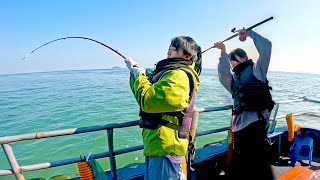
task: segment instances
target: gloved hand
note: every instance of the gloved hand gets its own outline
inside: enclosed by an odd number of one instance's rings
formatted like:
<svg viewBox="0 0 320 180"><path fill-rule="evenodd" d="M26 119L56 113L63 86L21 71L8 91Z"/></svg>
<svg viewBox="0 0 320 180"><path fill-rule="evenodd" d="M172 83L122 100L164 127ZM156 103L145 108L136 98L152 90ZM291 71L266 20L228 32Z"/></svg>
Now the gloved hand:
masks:
<svg viewBox="0 0 320 180"><path fill-rule="evenodd" d="M141 67L133 67L132 70L133 71L131 71L135 78L140 74L145 74L146 72L145 68Z"/></svg>
<svg viewBox="0 0 320 180"><path fill-rule="evenodd" d="M245 41L247 36L248 36L248 32L246 28L245 30L244 26L243 29L239 31L239 40L241 41Z"/></svg>
<svg viewBox="0 0 320 180"><path fill-rule="evenodd" d="M128 58L124 60L126 64L126 65L131 72L133 68L134 67L138 65L139 64L130 57L128 57Z"/></svg>

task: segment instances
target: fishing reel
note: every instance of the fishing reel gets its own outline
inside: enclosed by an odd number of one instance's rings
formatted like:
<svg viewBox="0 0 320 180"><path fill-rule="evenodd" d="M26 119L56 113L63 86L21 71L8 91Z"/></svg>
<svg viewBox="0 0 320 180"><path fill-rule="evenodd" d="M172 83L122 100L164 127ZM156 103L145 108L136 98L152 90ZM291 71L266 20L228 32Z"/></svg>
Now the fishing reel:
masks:
<svg viewBox="0 0 320 180"><path fill-rule="evenodd" d="M243 42L244 40L245 42L246 38L248 35L247 29L245 29L244 27L241 29L236 30L236 28L231 29L231 32L234 33L238 33L239 37L239 40Z"/></svg>

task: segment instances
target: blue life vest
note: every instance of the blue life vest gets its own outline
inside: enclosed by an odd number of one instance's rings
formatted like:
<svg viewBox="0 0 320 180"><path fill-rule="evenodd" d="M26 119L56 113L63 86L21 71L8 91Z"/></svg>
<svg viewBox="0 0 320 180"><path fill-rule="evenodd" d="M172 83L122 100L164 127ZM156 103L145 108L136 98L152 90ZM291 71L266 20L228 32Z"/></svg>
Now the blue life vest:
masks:
<svg viewBox="0 0 320 180"><path fill-rule="evenodd" d="M232 97L234 100L233 110L234 114L239 114L244 111L255 111L260 112L266 109L270 112L273 108L275 103L272 99L271 92L269 91L273 89L268 85L268 80L266 80L266 83L260 80L254 76L253 71L253 64L254 64L252 60L247 60L247 61L238 65L234 68L234 72L232 84Z"/></svg>

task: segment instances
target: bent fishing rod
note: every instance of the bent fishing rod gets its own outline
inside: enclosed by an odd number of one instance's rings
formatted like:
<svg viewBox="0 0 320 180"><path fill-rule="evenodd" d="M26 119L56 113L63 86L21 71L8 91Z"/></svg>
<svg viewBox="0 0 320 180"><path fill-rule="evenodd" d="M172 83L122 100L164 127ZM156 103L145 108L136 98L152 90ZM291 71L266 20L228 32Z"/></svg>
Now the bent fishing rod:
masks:
<svg viewBox="0 0 320 180"><path fill-rule="evenodd" d="M21 59L23 60L28 56L35 52L37 50L49 44L60 40L71 39L80 39L89 40L99 44L111 50L123 58L123 59L127 59L128 58L113 48L103 43L93 39L85 37L64 37L62 38L56 39L48 42L36 48L29 53Z"/></svg>
<svg viewBox="0 0 320 180"><path fill-rule="evenodd" d="M62 38L56 39L48 42L36 48L29 53L21 59L23 60L28 56L30 55L39 49L47 45L57 41L68 39L80 39L89 40L99 44L111 50L120 56L124 59L126 59L128 58L113 48L101 42L90 38L84 37L64 37ZM246 29L249 30L250 30L268 21L273 19L273 17L268 18ZM223 42L227 41L239 35L238 34L238 33L235 34L229 37L222 41ZM203 53L215 47L216 46L212 46L201 52ZM234 27L231 31L231 32L236 33L235 29Z"/></svg>
<svg viewBox="0 0 320 180"><path fill-rule="evenodd" d="M273 19L273 17L269 17L271 18L268 18L254 25L249 27L249 28L246 29L249 30L250 30L264 23ZM234 38L234 37L238 36L238 31L240 31L235 29L237 28L234 28L230 31L234 33L237 32L237 33L223 40L222 42L224 42ZM215 48L215 46L212 46L208 48L201 52L203 53L213 48Z"/></svg>

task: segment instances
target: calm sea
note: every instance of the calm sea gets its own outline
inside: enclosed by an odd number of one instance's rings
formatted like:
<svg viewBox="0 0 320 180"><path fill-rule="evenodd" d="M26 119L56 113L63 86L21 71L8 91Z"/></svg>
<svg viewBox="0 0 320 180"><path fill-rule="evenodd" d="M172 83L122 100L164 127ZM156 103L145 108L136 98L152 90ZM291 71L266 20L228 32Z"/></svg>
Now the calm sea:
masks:
<svg viewBox="0 0 320 180"><path fill-rule="evenodd" d="M0 75L0 137L14 135L89 126L100 125L117 122L124 122L138 119L138 106L132 94L128 84L129 74L127 69L107 69L105 70L91 70L36 73L7 75ZM68 158L72 158L91 153L99 153L107 150L106 131L97 132L61 137L57 137L13 143L11 144L19 165L26 165L53 161ZM311 74L276 72L269 72L268 77L270 84L273 88L272 93L275 100L293 99L304 96L314 99L320 100L320 74ZM196 107L207 107L229 105L232 101L230 94L220 85L216 69L205 69L200 77L201 83L196 102ZM116 149L142 144L141 130L137 127L122 129L115 129L114 134L114 140ZM198 127L199 131L229 126L230 116L230 111L201 114ZM53 176L63 174L74 176L78 173L76 164L66 166L24 173L26 178L42 177L47 179ZM314 112L320 112L319 106L307 103L301 104L296 103L280 109L280 114L303 111ZM143 161L142 150L133 153L117 156L117 166L122 167L126 165ZM197 137L197 146L200 147L211 141L217 141L225 138L226 133ZM307 117L295 118L302 125L320 128L320 121ZM0 169L7 169L11 168L1 147L0 152ZM103 168L109 168L109 161L106 157L98 160ZM1 176L1 180L15 179L15 176ZM279 119L277 125L285 125L285 120Z"/></svg>

